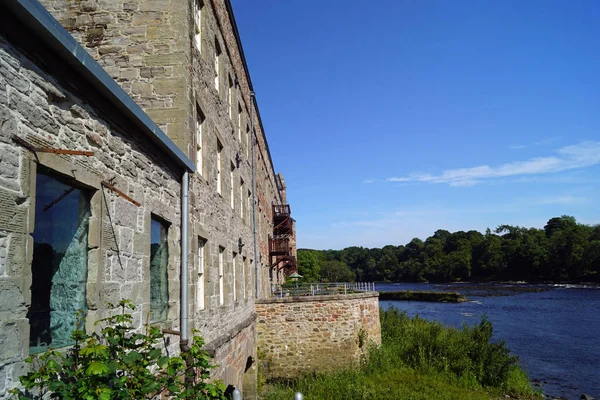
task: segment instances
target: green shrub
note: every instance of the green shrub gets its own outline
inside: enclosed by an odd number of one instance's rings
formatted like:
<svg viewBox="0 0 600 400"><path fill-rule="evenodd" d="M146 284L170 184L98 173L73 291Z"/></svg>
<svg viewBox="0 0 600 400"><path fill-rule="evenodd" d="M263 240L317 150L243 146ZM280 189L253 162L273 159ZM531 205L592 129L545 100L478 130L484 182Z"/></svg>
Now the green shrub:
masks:
<svg viewBox="0 0 600 400"><path fill-rule="evenodd" d="M301 391L307 399L339 399L342 392L344 399L419 399L436 400L496 399L507 393L516 398L537 400L543 396L533 390L526 374L518 365L518 357L511 355L503 341L492 342L492 324L484 317L479 325L458 329L447 327L437 322L427 321L418 317L411 318L395 309L380 312L382 343L379 347L371 345L359 368L343 370L334 373L305 375L295 380L271 382L264 391L264 399L292 398L295 391Z"/></svg>
<svg viewBox="0 0 600 400"><path fill-rule="evenodd" d="M83 330L77 330L72 334L76 344L67 351L50 350L40 355L33 355L25 360L33 367L31 372L19 378L24 390L15 389L11 392L14 398L22 400L26 399L43 398L73 400L147 399L166 394L172 399L225 399L223 385L219 383L207 383L212 366L209 361L209 357L201 348L204 340L199 336L194 336L190 351L181 356L171 356L161 349L165 343L165 337L158 328L146 324L144 333L135 332L132 325L132 316L127 311L136 308L129 300L122 300L116 308L121 312L97 322L104 324L100 334L87 335Z"/></svg>
<svg viewBox="0 0 600 400"><path fill-rule="evenodd" d="M492 342L493 327L491 323L484 317L479 324L472 327L465 325L461 330L444 326L440 323L427 321L418 317L411 318L395 309L380 312L382 331L382 350L391 367L399 363L420 371L445 373L455 377L466 384L497 387L506 387L511 369L518 366L518 357L511 355L504 341ZM376 353L381 350L375 350L375 358L381 357Z"/></svg>

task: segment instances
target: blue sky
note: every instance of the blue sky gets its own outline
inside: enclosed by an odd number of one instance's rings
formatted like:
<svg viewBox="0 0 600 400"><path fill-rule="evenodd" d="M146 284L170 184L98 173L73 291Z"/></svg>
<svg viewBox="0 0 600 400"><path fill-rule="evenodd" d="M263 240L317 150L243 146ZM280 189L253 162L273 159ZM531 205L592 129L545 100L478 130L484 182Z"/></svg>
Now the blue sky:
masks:
<svg viewBox="0 0 600 400"><path fill-rule="evenodd" d="M437 229L461 230L494 228L501 224L542 227L549 218L568 214L587 224L600 224L600 23L600 1L403 1L309 0L301 1L232 0L233 6L276 169L284 174L293 215L297 221L298 247L334 250L353 245L369 247L404 244L414 237L426 238Z"/></svg>

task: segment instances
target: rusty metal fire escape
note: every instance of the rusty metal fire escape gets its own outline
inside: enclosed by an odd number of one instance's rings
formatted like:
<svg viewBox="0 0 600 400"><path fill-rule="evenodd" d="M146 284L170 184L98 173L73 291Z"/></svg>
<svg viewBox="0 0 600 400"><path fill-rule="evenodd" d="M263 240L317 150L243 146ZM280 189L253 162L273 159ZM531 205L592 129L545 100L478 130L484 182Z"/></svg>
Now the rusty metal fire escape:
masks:
<svg viewBox="0 0 600 400"><path fill-rule="evenodd" d="M269 252L271 268L277 267L277 271L283 270L286 277L298 271L295 257L292 253L292 249L290 240L293 234L293 221L289 204L283 205L273 205L273 237L269 237Z"/></svg>

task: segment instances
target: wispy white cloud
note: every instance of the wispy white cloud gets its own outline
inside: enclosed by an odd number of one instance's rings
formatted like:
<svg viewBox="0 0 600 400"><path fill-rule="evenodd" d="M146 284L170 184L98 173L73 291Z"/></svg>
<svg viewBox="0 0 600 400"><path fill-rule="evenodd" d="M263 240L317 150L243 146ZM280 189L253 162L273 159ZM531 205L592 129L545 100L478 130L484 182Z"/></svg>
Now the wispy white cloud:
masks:
<svg viewBox="0 0 600 400"><path fill-rule="evenodd" d="M559 142L562 138L558 136L554 136L556 137L552 137L538 141L537 141L533 143L535 146L543 146L553 144Z"/></svg>
<svg viewBox="0 0 600 400"><path fill-rule="evenodd" d="M552 137L534 142L528 145L524 144L520 144L514 145L509 146L510 149L518 150L530 147L531 146L544 146L552 144L559 142L562 138L560 137Z"/></svg>
<svg viewBox="0 0 600 400"><path fill-rule="evenodd" d="M560 196L544 198L538 201L541 204L550 205L552 204L567 205L587 203L591 200L586 197L570 196Z"/></svg>
<svg viewBox="0 0 600 400"><path fill-rule="evenodd" d="M362 182L364 184L371 184L375 182L375 180L371 179L367 179Z"/></svg>
<svg viewBox="0 0 600 400"><path fill-rule="evenodd" d="M569 170L588 167L600 164L600 141L587 141L574 145L566 146L557 150L555 156L538 157L523 161L517 161L503 164L496 167L491 167L487 165L447 170L438 175L426 173L412 173L406 176L386 178L387 182L409 182L444 183L453 186L473 186L486 180L518 176L547 174Z"/></svg>

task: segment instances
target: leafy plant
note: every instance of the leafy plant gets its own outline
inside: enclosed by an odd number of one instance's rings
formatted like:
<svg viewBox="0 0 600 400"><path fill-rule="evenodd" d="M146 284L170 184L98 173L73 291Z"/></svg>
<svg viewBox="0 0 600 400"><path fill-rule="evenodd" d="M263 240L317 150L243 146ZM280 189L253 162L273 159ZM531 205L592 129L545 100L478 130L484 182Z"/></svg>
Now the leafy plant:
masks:
<svg viewBox="0 0 600 400"><path fill-rule="evenodd" d="M136 332L132 325L133 319L129 311L136 309L130 300L122 300L116 307L110 303L110 308L120 310L117 314L100 320L96 323L104 325L99 334L94 333L89 335L82 330L77 330L72 334L76 344L67 351L50 350L40 355L34 355L27 358L26 362L32 366L32 371L19 378L24 390L14 388L11 392L13 398L20 400L42 398L74 400L150 399L165 393L170 399L209 399L218 400L225 399L223 384L207 382L212 366L207 353L201 350L203 339L195 333L189 351L179 356L170 356L166 350L166 339L161 331L156 327L146 324L144 328L145 333ZM80 312L78 319L83 318Z"/></svg>
<svg viewBox="0 0 600 400"><path fill-rule="evenodd" d="M492 325L485 317L478 325L456 329L416 317L412 318L396 309L380 310L382 338L381 347L367 343L367 353L360 365L327 373L309 373L296 379L280 380L270 380L262 388L262 398L269 400L293 398L295 392L301 392L308 399L338 399L343 392L345 400L379 399L450 400L491 400L507 397L532 400L541 400L544 396L532 388L526 373L519 367L517 357L511 355L504 342L492 340ZM259 351L259 359L264 358L264 354Z"/></svg>

